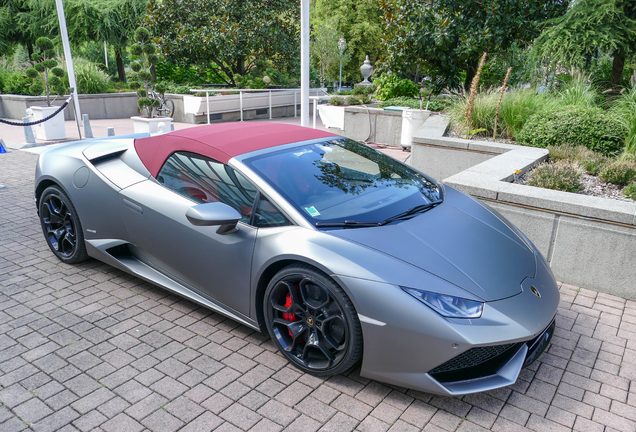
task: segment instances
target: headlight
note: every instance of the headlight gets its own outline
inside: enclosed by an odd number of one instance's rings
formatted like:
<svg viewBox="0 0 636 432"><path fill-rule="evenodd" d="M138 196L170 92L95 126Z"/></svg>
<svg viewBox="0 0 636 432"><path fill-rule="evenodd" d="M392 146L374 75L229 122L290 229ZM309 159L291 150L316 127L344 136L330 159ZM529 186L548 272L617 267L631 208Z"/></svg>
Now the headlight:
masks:
<svg viewBox="0 0 636 432"><path fill-rule="evenodd" d="M400 287L405 291L431 308L444 317L453 318L478 318L482 315L484 303L452 296L439 294L416 289Z"/></svg>

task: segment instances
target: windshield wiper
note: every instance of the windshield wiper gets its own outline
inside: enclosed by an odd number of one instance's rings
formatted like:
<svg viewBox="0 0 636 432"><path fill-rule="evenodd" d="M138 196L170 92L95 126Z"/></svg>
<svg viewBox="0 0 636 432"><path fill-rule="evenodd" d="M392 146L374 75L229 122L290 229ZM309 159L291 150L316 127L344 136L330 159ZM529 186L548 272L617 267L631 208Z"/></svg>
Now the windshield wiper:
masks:
<svg viewBox="0 0 636 432"><path fill-rule="evenodd" d="M319 228L337 227L350 228L376 227L380 226L381 222L364 222L348 220L343 222L318 222L314 225Z"/></svg>
<svg viewBox="0 0 636 432"><path fill-rule="evenodd" d="M417 214L422 213L431 209L440 204L443 201L441 200L433 202L416 206L404 212L398 214L378 223L378 226L386 225L394 221L416 215Z"/></svg>
<svg viewBox="0 0 636 432"><path fill-rule="evenodd" d="M442 200L420 205L398 214L380 222L365 222L349 220L341 222L318 222L314 225L318 228L333 228L337 227L344 228L353 228L376 227L385 225L397 220L418 214L429 210L442 203Z"/></svg>

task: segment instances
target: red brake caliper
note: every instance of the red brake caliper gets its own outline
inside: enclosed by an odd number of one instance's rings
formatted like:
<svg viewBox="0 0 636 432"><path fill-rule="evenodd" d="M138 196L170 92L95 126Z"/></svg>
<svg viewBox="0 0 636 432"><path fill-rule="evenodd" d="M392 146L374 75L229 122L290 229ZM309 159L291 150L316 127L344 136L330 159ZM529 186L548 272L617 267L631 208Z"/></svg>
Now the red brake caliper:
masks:
<svg viewBox="0 0 636 432"><path fill-rule="evenodd" d="M296 321L299 319L298 318L295 314L288 312L284 313L283 314L283 319L284 319L288 321ZM292 297L290 293L287 293L286 298L285 305L283 305L287 308L289 308L292 304ZM293 339L293 336L291 330L288 330L291 338Z"/></svg>

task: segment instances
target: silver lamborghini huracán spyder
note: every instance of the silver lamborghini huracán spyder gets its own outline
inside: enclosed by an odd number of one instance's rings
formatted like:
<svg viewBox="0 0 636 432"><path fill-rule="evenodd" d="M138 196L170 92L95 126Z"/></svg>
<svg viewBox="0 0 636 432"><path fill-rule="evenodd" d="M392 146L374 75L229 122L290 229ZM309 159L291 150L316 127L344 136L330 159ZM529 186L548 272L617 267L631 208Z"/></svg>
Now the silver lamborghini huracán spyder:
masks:
<svg viewBox="0 0 636 432"><path fill-rule="evenodd" d="M361 361L361 376L430 393L460 395L514 384L521 369L536 360L551 340L559 295L553 274L532 242L505 218L470 197L356 141L322 131L289 125L251 122L202 126L150 137L146 134L69 143L42 153L36 166L35 199L45 239L53 253L65 263L75 263L93 257L260 331L267 331L285 358L301 370L321 377L341 373Z"/></svg>

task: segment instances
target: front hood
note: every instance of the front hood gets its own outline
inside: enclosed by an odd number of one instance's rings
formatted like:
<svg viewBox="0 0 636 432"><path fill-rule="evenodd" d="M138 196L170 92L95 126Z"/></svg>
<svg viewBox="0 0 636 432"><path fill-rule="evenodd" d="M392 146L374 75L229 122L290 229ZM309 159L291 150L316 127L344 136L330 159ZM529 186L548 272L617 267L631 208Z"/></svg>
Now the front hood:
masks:
<svg viewBox="0 0 636 432"><path fill-rule="evenodd" d="M451 188L446 186L446 197L441 205L412 219L383 227L333 230L329 234L350 240L390 255L433 274L461 288L486 301L493 301L513 296L521 292L521 282L527 277L534 277L536 269L534 253L525 242L500 219L476 201Z"/></svg>

